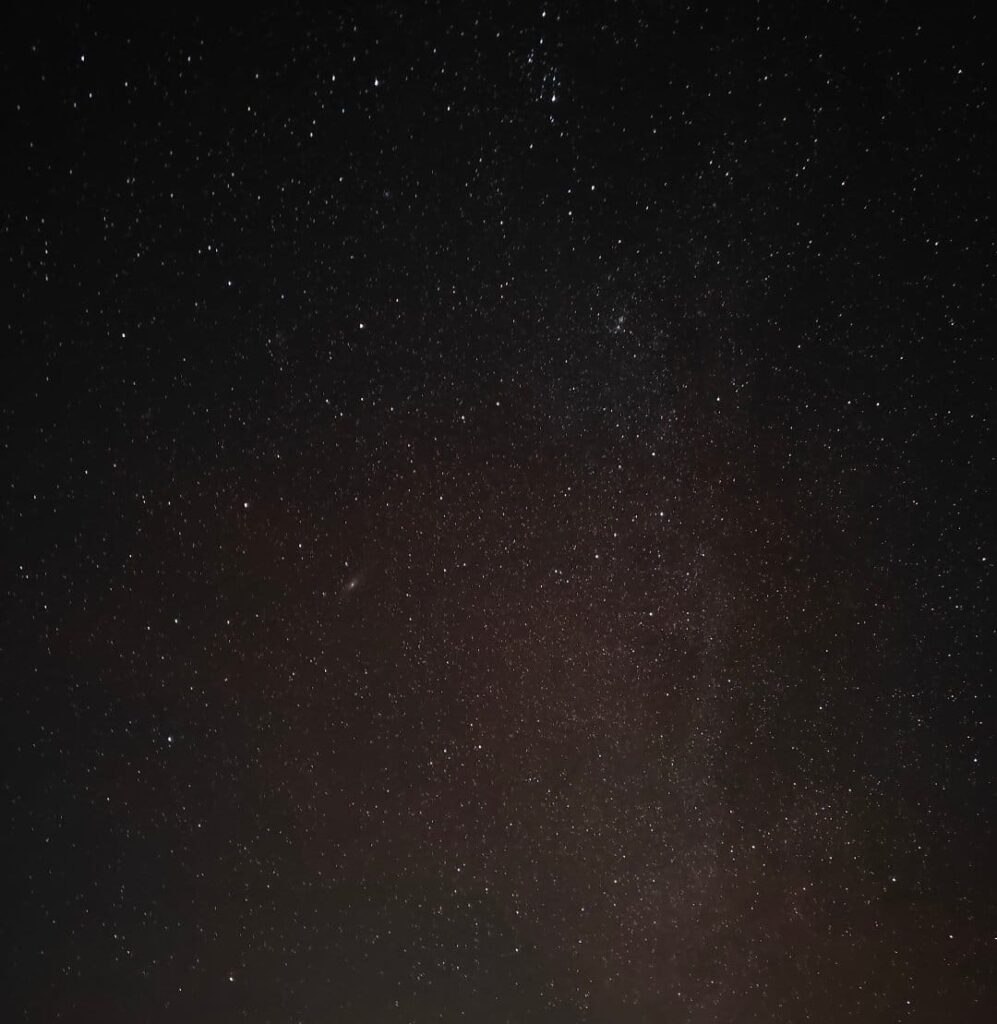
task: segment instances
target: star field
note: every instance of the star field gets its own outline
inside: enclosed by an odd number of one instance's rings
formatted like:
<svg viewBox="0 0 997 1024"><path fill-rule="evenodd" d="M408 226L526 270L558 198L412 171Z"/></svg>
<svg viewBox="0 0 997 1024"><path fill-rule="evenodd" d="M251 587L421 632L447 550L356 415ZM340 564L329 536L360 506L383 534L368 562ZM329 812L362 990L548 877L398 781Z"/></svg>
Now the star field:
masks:
<svg viewBox="0 0 997 1024"><path fill-rule="evenodd" d="M3 34L5 402L4 789L11 888L4 917L6 1020L653 1024L991 1021L995 1009L992 727L992 39L971 7L929 19L895 4L717 8L657 4L371 4L188 16L95 8L10 18Z"/></svg>

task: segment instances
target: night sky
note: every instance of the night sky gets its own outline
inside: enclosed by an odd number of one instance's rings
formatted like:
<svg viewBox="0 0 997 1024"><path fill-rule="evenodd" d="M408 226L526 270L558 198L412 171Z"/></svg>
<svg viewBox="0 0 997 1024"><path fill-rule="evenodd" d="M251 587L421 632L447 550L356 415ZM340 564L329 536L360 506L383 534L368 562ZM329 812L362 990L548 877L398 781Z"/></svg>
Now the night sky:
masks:
<svg viewBox="0 0 997 1024"><path fill-rule="evenodd" d="M929 18L903 3L683 6L623 0L599 4L353 3L207 13L28 4L0 25L3 457L2 741L4 1020L192 1024L791 1024L997 1020L993 722L994 182L993 36L983 26L984 5L944 5Z"/></svg>

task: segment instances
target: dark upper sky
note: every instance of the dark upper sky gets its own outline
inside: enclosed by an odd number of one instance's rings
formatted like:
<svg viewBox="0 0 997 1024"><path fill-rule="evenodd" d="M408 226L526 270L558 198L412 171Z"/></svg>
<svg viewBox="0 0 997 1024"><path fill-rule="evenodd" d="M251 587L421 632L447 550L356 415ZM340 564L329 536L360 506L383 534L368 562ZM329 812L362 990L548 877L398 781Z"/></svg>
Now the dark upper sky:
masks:
<svg viewBox="0 0 997 1024"><path fill-rule="evenodd" d="M922 17L906 4L741 5L736 11L622 1L602 4L334 3L335 13L136 14L99 5L21 12L2 26L4 550L3 689L5 850L12 866L3 917L5 1018L22 1021L679 1024L992 1021L994 1008L992 491L994 39L968 8Z"/></svg>

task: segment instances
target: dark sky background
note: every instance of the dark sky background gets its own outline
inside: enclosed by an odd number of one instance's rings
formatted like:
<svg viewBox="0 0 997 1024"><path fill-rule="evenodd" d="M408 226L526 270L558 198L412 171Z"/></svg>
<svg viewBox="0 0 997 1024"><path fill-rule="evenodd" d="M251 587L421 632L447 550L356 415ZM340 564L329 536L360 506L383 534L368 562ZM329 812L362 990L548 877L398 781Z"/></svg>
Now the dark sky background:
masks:
<svg viewBox="0 0 997 1024"><path fill-rule="evenodd" d="M3 609L4 1019L24 1021L664 1024L994 1021L996 1017L992 663L994 280L994 38L971 4L920 16L909 3L676 6L624 1L600 4L357 3L203 14L30 4L2 24Z"/></svg>

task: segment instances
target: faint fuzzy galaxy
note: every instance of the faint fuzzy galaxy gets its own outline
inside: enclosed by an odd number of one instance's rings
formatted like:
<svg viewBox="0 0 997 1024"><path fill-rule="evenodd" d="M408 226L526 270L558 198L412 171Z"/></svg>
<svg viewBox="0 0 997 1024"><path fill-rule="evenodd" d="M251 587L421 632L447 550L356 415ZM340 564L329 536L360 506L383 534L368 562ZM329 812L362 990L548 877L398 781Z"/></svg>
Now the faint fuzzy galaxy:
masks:
<svg viewBox="0 0 997 1024"><path fill-rule="evenodd" d="M332 14L256 13L237 20L77 13L44 25L24 16L5 33L7 333L4 671L5 787L13 889L4 923L10 1020L257 1022L985 1022L994 1010L994 903L990 711L992 398L991 47L970 11L933 25L886 5L723 12L642 5L346 5Z"/></svg>

